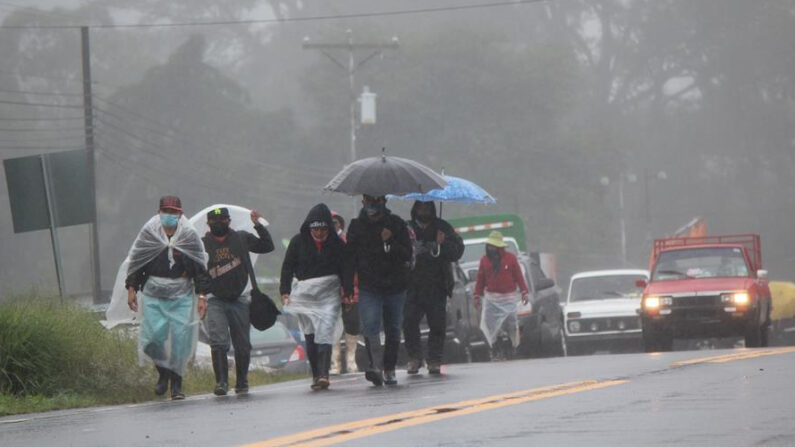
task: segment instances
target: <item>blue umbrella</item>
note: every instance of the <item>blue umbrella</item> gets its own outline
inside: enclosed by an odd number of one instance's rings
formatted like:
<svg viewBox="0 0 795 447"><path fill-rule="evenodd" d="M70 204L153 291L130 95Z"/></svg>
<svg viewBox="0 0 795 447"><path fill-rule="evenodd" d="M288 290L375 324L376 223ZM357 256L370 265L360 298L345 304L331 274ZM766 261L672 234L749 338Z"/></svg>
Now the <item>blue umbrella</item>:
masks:
<svg viewBox="0 0 795 447"><path fill-rule="evenodd" d="M443 175L443 179L447 181L447 186L440 189L433 189L425 193L411 193L403 195L394 195L387 197L391 199L412 200L427 201L452 202L468 204L476 203L485 204L493 204L497 202L488 192L476 184L468 180L453 176Z"/></svg>

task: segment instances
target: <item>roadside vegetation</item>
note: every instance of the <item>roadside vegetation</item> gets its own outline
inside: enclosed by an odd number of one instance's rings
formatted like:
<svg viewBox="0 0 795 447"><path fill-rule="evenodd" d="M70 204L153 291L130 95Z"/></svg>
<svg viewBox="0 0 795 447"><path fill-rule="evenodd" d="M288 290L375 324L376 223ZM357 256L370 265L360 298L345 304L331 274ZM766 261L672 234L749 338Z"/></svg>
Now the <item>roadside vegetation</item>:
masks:
<svg viewBox="0 0 795 447"><path fill-rule="evenodd" d="M156 375L154 367L138 365L137 340L124 331L109 331L100 325L95 315L76 305L60 303L57 297L46 297L34 292L8 297L0 303L0 416L6 415L101 405L142 402L159 399L153 392ZM212 369L196 367L188 369L183 387L186 394L198 394L210 392L215 384ZM249 378L251 386L266 384L296 378L291 376L252 371Z"/></svg>

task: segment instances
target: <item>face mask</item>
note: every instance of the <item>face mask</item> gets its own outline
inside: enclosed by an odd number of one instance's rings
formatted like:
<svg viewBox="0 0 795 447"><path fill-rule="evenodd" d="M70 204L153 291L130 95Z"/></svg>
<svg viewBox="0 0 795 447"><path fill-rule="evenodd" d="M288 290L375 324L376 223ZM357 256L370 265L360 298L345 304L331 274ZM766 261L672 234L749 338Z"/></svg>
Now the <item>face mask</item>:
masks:
<svg viewBox="0 0 795 447"><path fill-rule="evenodd" d="M217 237L221 237L227 234L229 230L229 225L224 222L213 222L209 224L211 234Z"/></svg>
<svg viewBox="0 0 795 447"><path fill-rule="evenodd" d="M373 217L381 213L385 207L384 204L376 202L377 203L372 203L365 206L364 208L365 212L369 217Z"/></svg>
<svg viewBox="0 0 795 447"><path fill-rule="evenodd" d="M160 214L160 220L163 227L171 229L177 227L179 220L179 216L172 214Z"/></svg>
<svg viewBox="0 0 795 447"><path fill-rule="evenodd" d="M416 216L416 220L420 223L422 224L426 224L430 222L431 220L431 216L429 215L421 214Z"/></svg>

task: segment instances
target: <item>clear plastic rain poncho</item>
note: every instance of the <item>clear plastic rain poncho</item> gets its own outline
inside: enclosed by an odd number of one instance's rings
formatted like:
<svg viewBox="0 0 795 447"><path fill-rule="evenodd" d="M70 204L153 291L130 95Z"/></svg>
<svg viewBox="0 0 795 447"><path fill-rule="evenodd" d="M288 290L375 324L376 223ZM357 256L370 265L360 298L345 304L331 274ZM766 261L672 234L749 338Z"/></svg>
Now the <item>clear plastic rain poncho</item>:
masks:
<svg viewBox="0 0 795 447"><path fill-rule="evenodd" d="M159 215L155 215L142 227L117 275L117 285L121 279L121 296L112 301L107 313L108 319L113 315L119 315L122 320L137 321L141 323L139 334L139 358L142 364L151 359L155 364L183 375L188 360L192 357L198 335L198 316L196 310L193 282L190 278L170 278L148 277L139 297L139 314L133 313L127 306L124 282L127 276L141 269L166 250L170 264L174 263L174 250L178 251L200 265L206 265L206 253L200 237L190 222L183 215L171 239L166 235L161 223ZM118 292L114 286L114 296Z"/></svg>
<svg viewBox="0 0 795 447"><path fill-rule="evenodd" d="M318 344L334 344L342 336L341 311L341 297L340 292L341 282L336 274L322 277L313 278L297 282L290 295L288 304L284 307L283 311L297 316L301 331L305 334L314 334L314 341Z"/></svg>
<svg viewBox="0 0 795 447"><path fill-rule="evenodd" d="M106 320L101 323L110 329L120 324L137 324L140 320L140 316L130 310L127 304L127 292L125 288L125 283L129 270L129 255L120 266L114 284L109 307L106 313ZM206 214L214 208L225 207L229 209L231 221L231 228L238 231L243 230L254 233L253 224L249 217L251 210L236 205L220 204L214 204L203 209L189 219L191 225L200 236L209 231L206 222ZM256 263L257 253L250 253L252 264ZM266 226L270 224L265 220L261 218L259 222ZM146 228L152 221L143 227ZM251 287L247 286L246 291Z"/></svg>
<svg viewBox="0 0 795 447"><path fill-rule="evenodd" d="M489 346L492 346L500 332L504 328L513 346L517 347L520 341L517 314L519 308L520 296L515 292L502 294L498 293L485 292L483 299L480 328L485 336Z"/></svg>

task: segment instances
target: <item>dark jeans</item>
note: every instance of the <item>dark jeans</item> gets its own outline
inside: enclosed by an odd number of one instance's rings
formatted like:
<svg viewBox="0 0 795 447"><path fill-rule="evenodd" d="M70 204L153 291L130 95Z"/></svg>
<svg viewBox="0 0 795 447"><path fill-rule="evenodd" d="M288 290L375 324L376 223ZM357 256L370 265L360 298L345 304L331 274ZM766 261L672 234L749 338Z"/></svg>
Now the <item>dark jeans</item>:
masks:
<svg viewBox="0 0 795 447"><path fill-rule="evenodd" d="M405 345L409 359L423 361L420 330L420 323L423 317L426 317L429 329L427 363L437 365L441 364L446 334L446 292L429 289L422 290L415 288L409 288L404 311L405 315L403 325Z"/></svg>
<svg viewBox="0 0 795 447"><path fill-rule="evenodd" d="M247 296L242 296L235 300L229 301L216 297L208 298L207 317L207 323L211 348L225 352L229 350L230 338L236 354L243 355L248 355L251 349L250 340L249 301Z"/></svg>
<svg viewBox="0 0 795 447"><path fill-rule="evenodd" d="M364 289L360 289L359 300L359 311L362 335L366 337L380 337L380 333L382 328L382 317L386 342L395 341L400 342L403 316L403 312L406 296L406 291L392 294L382 294Z"/></svg>

